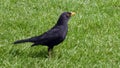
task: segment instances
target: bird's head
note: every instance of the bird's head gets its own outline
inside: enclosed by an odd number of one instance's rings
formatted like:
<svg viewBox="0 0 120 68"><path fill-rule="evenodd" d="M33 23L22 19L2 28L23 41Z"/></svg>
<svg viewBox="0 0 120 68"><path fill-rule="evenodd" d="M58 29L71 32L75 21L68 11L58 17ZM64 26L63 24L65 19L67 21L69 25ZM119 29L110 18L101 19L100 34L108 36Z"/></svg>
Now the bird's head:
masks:
<svg viewBox="0 0 120 68"><path fill-rule="evenodd" d="M63 24L67 23L71 16L75 15L75 12L63 12L60 16L58 20L57 24Z"/></svg>
<svg viewBox="0 0 120 68"><path fill-rule="evenodd" d="M61 17L65 18L63 19L68 19L72 16L75 15L75 12L63 12L61 15Z"/></svg>

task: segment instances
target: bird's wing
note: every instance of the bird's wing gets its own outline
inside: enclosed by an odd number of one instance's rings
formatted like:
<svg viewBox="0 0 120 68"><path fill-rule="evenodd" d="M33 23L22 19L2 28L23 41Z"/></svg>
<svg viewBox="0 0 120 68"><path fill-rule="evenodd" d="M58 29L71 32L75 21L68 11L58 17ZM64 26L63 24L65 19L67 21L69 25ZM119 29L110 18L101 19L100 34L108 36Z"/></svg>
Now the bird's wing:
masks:
<svg viewBox="0 0 120 68"><path fill-rule="evenodd" d="M53 41L57 40L60 36L60 29L58 28L54 28L50 30L42 34L42 35L31 38L30 40L36 43L45 45L46 44L52 41Z"/></svg>

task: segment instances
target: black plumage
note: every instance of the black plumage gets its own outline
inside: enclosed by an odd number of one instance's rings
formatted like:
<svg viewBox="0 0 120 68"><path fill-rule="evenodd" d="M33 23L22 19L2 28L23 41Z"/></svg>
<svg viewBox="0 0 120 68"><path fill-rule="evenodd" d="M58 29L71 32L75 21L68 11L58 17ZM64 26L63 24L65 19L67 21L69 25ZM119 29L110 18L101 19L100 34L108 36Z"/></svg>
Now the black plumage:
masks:
<svg viewBox="0 0 120 68"><path fill-rule="evenodd" d="M36 36L31 38L15 41L14 44L15 44L27 42L32 42L33 43L32 46L43 45L48 46L48 52L49 56L51 56L51 52L54 46L57 45L62 42L65 38L67 34L68 29L68 25L67 24L71 16L75 14L74 12L65 12L61 14L56 24L55 23L55 27L54 25L51 29L39 36Z"/></svg>

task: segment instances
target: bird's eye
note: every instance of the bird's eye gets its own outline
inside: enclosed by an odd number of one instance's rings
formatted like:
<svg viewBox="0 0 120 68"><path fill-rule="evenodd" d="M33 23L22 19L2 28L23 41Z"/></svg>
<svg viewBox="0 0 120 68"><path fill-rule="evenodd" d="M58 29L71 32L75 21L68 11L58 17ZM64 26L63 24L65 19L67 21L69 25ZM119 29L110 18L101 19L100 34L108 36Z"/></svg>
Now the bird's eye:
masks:
<svg viewBox="0 0 120 68"><path fill-rule="evenodd" d="M68 14L66 14L67 17L71 17L70 16L69 12Z"/></svg>

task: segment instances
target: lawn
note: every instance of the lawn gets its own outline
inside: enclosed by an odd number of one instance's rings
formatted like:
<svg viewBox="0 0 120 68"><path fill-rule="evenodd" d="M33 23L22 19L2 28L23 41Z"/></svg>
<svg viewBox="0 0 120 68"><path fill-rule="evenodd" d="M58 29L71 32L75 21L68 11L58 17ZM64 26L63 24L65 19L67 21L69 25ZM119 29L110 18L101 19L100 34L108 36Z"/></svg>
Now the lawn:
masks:
<svg viewBox="0 0 120 68"><path fill-rule="evenodd" d="M120 1L118 0L0 0L0 68L120 68ZM59 16L63 11L72 11L76 12L76 15L72 17L71 18L68 24L69 28L67 36L64 42L60 44L54 48L54 53L51 59L47 58L47 47L43 46L31 47L31 43L20 44L18 45L13 45L12 43L16 40L27 38L39 35L43 33L49 29L56 23Z"/></svg>

